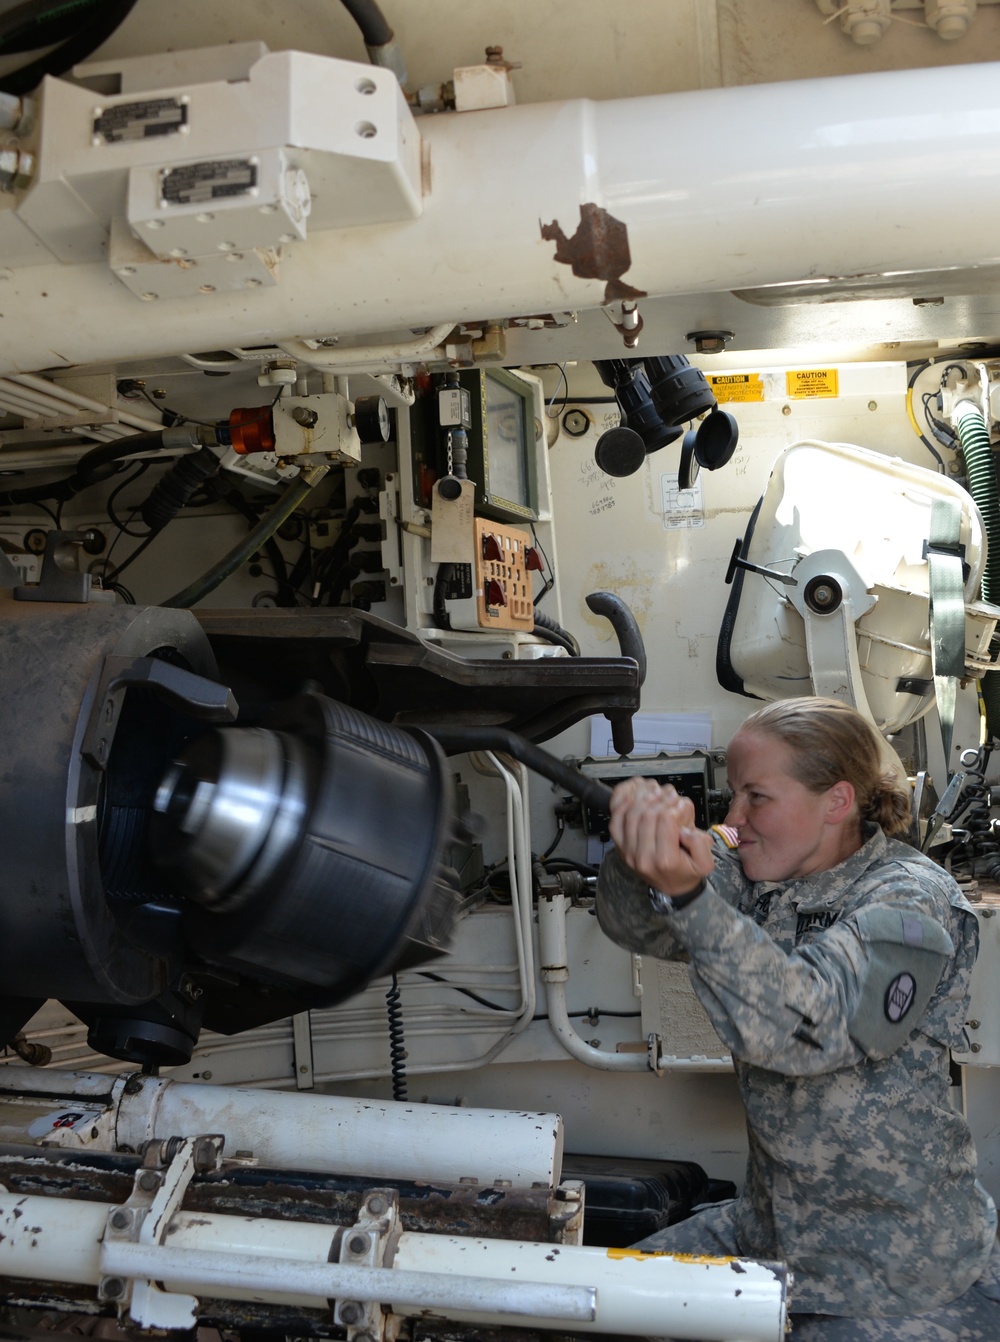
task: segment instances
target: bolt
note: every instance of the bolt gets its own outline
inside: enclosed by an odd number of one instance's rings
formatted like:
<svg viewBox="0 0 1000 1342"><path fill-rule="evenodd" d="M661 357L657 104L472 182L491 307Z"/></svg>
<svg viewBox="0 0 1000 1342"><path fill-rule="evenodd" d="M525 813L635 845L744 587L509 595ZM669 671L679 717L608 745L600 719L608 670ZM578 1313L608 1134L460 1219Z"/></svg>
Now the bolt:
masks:
<svg viewBox="0 0 1000 1342"><path fill-rule="evenodd" d="M566 411L562 422L564 430L570 435L578 437L586 434L590 426L590 421L586 413L578 409Z"/></svg>
<svg viewBox="0 0 1000 1342"><path fill-rule="evenodd" d="M867 408L871 411L876 411L878 407L877 402L871 399L867 404Z"/></svg>
<svg viewBox="0 0 1000 1342"><path fill-rule="evenodd" d="M386 1213L389 1207L388 1199L383 1194L373 1194L368 1200L366 1207L370 1215L376 1216L380 1216Z"/></svg>
<svg viewBox="0 0 1000 1342"><path fill-rule="evenodd" d="M970 1020L966 1023L970 1029L976 1030L980 1028L980 1020Z"/></svg>
<svg viewBox="0 0 1000 1342"><path fill-rule="evenodd" d="M503 46L489 46L485 48L486 63L492 65L500 65L504 64L503 57Z"/></svg>
<svg viewBox="0 0 1000 1342"><path fill-rule="evenodd" d="M351 1236L348 1241L348 1249L351 1254L358 1255L364 1254L368 1250L370 1242L367 1234L357 1233Z"/></svg>
<svg viewBox="0 0 1000 1342"><path fill-rule="evenodd" d="M356 1324L364 1317L364 1310L362 1306L358 1301L342 1301L339 1308L340 1321L349 1326Z"/></svg>
<svg viewBox="0 0 1000 1342"><path fill-rule="evenodd" d="M124 1280L118 1277L109 1277L103 1279L100 1284L100 1294L105 1298L114 1300L119 1299L125 1294L126 1287Z"/></svg>
<svg viewBox="0 0 1000 1342"><path fill-rule="evenodd" d="M161 387L151 389L150 395L155 399L164 399L167 397L168 393L166 389Z"/></svg>
<svg viewBox="0 0 1000 1342"><path fill-rule="evenodd" d="M110 1223L111 1227L117 1230L125 1230L132 1224L132 1214L131 1210L124 1208L118 1208L110 1214Z"/></svg>
<svg viewBox="0 0 1000 1342"><path fill-rule="evenodd" d="M152 1170L144 1170L139 1173L137 1183L139 1188L145 1192L152 1192L159 1188L161 1180L159 1174Z"/></svg>
<svg viewBox="0 0 1000 1342"><path fill-rule="evenodd" d="M730 340L734 339L735 333L728 330L699 330L688 333L685 338L688 342L693 342L697 353L704 354L722 353Z"/></svg>
<svg viewBox="0 0 1000 1342"><path fill-rule="evenodd" d="M982 1046L978 1043L971 1043L971 1052L976 1053L981 1052Z"/></svg>
<svg viewBox="0 0 1000 1342"><path fill-rule="evenodd" d="M787 404L782 407L782 415L788 416L792 414L792 409L790 405Z"/></svg>
<svg viewBox="0 0 1000 1342"><path fill-rule="evenodd" d="M318 413L313 409L302 406L297 406L292 411L292 418L296 423L305 428L311 428L315 426L318 421Z"/></svg>

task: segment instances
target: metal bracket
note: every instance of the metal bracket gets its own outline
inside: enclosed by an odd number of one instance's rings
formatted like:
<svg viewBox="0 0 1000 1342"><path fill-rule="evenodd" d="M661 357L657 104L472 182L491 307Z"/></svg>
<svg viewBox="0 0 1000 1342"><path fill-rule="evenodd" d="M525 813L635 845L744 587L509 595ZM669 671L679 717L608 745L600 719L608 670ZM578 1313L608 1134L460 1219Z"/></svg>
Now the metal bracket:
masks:
<svg viewBox="0 0 1000 1342"><path fill-rule="evenodd" d="M110 1210L101 1248L99 1298L117 1304L119 1314L141 1328L190 1329L196 1326L198 1298L177 1292L164 1292L149 1279L131 1273L128 1249L132 1246L163 1246L171 1219L180 1207L193 1174L218 1167L225 1137L214 1135L149 1143L142 1167L136 1174L133 1191L126 1203ZM157 1167L164 1160L169 1161L165 1170Z"/></svg>
<svg viewBox="0 0 1000 1342"><path fill-rule="evenodd" d="M814 694L842 699L856 708L869 720L873 720L863 685L855 629L855 622L874 607L877 599L867 591L866 582L841 551L823 550L811 553L797 564L794 571L798 584L789 594L789 599L804 621L808 662Z"/></svg>
<svg viewBox="0 0 1000 1342"><path fill-rule="evenodd" d="M355 1224L345 1229L340 1241L339 1261L341 1265L372 1267L383 1267L389 1240L398 1231L398 1191L390 1188L368 1190ZM378 1302L337 1299L334 1310L334 1323L346 1329L348 1342L368 1342L385 1337L386 1319Z"/></svg>
<svg viewBox="0 0 1000 1342"><path fill-rule="evenodd" d="M237 701L228 687L160 659L148 657L134 658L107 656L93 710L80 751L88 762L102 770L106 767L126 691L131 688L145 688L170 705L197 719L210 722L234 722L238 713Z"/></svg>
<svg viewBox="0 0 1000 1342"><path fill-rule="evenodd" d="M48 533L39 582L35 584L18 586L13 589L13 596L16 601L85 604L91 600L92 579L90 573L79 570L79 552L87 537L87 533L79 531L68 532L56 530Z"/></svg>

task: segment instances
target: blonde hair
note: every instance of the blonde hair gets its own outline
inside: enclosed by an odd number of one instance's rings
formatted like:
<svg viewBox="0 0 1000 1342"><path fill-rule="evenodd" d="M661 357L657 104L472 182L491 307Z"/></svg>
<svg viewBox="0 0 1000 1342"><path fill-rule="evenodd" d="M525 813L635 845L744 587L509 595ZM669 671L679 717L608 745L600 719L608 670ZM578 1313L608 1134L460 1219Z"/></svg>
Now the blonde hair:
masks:
<svg viewBox="0 0 1000 1342"><path fill-rule="evenodd" d="M832 698L804 697L772 702L751 715L740 728L776 737L792 750L792 775L811 792L824 792L841 780L849 782L854 788L861 819L879 824L887 835L902 834L910 825L910 792L902 788L897 774L886 768L888 747L873 725L850 705Z"/></svg>

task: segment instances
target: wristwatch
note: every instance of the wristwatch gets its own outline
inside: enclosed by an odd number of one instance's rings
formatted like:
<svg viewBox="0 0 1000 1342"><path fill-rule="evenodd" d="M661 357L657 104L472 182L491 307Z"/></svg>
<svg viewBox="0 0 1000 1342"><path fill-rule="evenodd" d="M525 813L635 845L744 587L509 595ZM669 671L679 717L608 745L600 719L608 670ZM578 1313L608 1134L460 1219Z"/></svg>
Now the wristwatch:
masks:
<svg viewBox="0 0 1000 1342"><path fill-rule="evenodd" d="M653 887L649 887L649 895L652 906L657 913L674 913L686 907L699 897L705 889L707 882L703 877L692 890L675 895L669 895Z"/></svg>

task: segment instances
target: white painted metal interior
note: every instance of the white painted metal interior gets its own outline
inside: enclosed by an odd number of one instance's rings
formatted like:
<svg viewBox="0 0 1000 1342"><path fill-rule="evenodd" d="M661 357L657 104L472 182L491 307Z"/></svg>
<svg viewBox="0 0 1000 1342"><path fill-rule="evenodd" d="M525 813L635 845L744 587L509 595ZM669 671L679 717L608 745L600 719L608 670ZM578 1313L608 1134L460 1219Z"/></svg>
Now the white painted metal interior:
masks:
<svg viewBox="0 0 1000 1342"><path fill-rule="evenodd" d="M585 657L618 652L609 623L586 606L587 594L610 589L631 606L649 654L642 711L705 719L721 788L726 744L754 703L719 687L714 669L729 557L783 450L805 439L846 444L955 477L961 460L921 415L947 363L986 367L1000 344L1000 4L979 0L959 34L936 0L886 0L874 42L856 20L866 6L767 0L508 0L503 4L383 0L409 69L409 105L391 88L393 114L411 146L385 159L400 216L336 228L318 199L261 282L235 292L188 290L191 271L157 260L176 288L143 302L109 264L104 233L126 246L126 158L72 138L60 108L92 106L79 89L40 101L40 133L18 130L24 108L0 96L0 142L56 155L35 178L61 207L48 216L41 190L0 193L0 469L30 484L40 464L65 469L95 443L158 427L161 405L207 423L268 400L311 367L324 394L385 395L398 417L394 441L363 450L362 464L377 468L390 591L374 612L464 656L520 659L554 653L531 638L435 628L429 510L414 502L409 382L374 377L465 361L509 319L493 359L538 377L539 537L557 581L541 608L574 634ZM563 1141L569 1154L698 1162L714 1179L741 1181L746 1152L742 1112L730 1062L683 979L610 945L584 899L533 898L532 855L547 850L581 864L593 856L580 829L557 830L558 789L495 753L452 761L482 822L484 859L509 871L509 899L479 905L461 921L450 955L400 974L409 1101L392 1101L385 978L343 1003L231 1037L205 1033L191 1061L122 1095L121 1063L90 1053L84 1027L51 1002L26 1031L54 1051L48 1067L0 1066L0 1138L99 1151L155 1138L226 1133L226 1153L297 1169L526 1188L559 1183ZM392 1268L413 1293L397 1302L465 1319L580 1333L769 1340L782 1336L784 1296L769 1269L743 1263L737 1299L729 1264L651 1259L605 1249L402 1233ZM0 1272L91 1285L108 1275L159 1279L178 1297L226 1283L258 1296L299 1263L293 1301L329 1299L337 1272L391 1272L326 1263L331 1228L257 1218L241 1237L230 1217L178 1213L171 1249L104 1239L108 1205L34 1198L19 1224L44 1225L46 1236L0 1238ZM306 51L313 59L267 66L312 71L301 105L315 124L372 69L354 23L334 0L141 1L90 62L106 72L146 57L131 76L235 105L250 51ZM680 502L676 445L651 453L631 478L608 477L593 463L596 440L620 415L590 360L626 357L610 277L641 291L638 354L686 353L704 372L756 378L760 397L723 403L740 424L736 455ZM979 902L983 941L957 1098L971 1121L986 1186L1000 1195L1000 956L995 895ZM136 601L156 603L193 580L247 532L241 518L219 502L183 514L127 572ZM629 264L616 276L575 276L540 229L554 222L571 238L588 203L627 226ZM460 67L476 67L501 44L517 105L421 114ZM72 201L95 151L114 161L113 179L85 191L97 227L85 259L54 260L51 246L74 246ZM52 522L32 504L0 509L0 540L29 581L40 569L29 535ZM275 584L262 564L228 578L203 604L220 608L273 603ZM116 535L104 508L109 488L65 503L60 522ZM546 744L555 755L580 760L593 752L589 723L581 723ZM955 752L980 740L972 683L960 692ZM253 460L227 464L249 488L276 494L283 479ZM787 371L835 373L822 397L795 396ZM276 112L223 128L269 148ZM310 517L309 544L329 545L344 509ZM117 506L126 517L148 492L149 477L125 488ZM732 332L721 352L697 351L694 332ZM929 722L930 769L941 782L955 762L942 759ZM597 1317L568 1320L587 1292L597 1286ZM70 1099L88 1125L52 1126ZM357 1298L386 1299L374 1275ZM143 394L118 392L122 378L142 381Z"/></svg>

